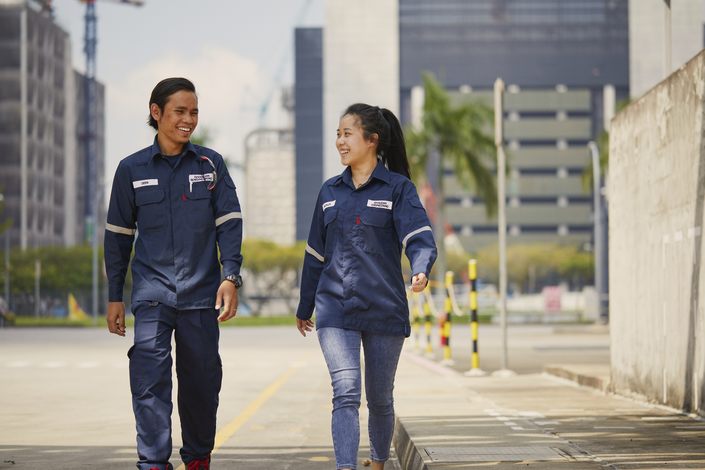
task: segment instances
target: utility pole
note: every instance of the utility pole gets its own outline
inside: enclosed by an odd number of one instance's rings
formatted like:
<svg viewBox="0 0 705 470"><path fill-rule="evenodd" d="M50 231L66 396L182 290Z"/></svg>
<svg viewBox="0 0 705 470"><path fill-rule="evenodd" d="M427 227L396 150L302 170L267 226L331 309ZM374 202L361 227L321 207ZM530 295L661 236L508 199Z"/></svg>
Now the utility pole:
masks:
<svg viewBox="0 0 705 470"><path fill-rule="evenodd" d="M594 141L592 141L587 144L591 152L593 168L594 218L594 265L595 287L597 295L597 321L600 321L602 317L602 301L603 283L602 276L603 252L604 246L602 238L601 201L601 189L600 172L599 151Z"/></svg>
<svg viewBox="0 0 705 470"><path fill-rule="evenodd" d="M497 371L492 375L507 376L516 375L508 367L507 322L506 302L507 288L506 240L507 228L505 208L506 204L506 158L504 150L503 124L504 112L503 102L505 85L502 79L498 78L495 82L494 87L495 138L495 142L497 149L498 208L499 265L499 295L502 338L501 370Z"/></svg>
<svg viewBox="0 0 705 470"><path fill-rule="evenodd" d="M664 78L668 77L672 71L672 63L671 59L672 49L672 38L671 29L672 25L671 18L671 0L664 0L664 55L663 66Z"/></svg>
<svg viewBox="0 0 705 470"><path fill-rule="evenodd" d="M94 327L98 325L98 310L99 306L98 297L98 232L98 226L96 223L93 227L92 240L91 238L92 246L92 305L92 310ZM97 215L99 211L99 207L103 192L103 186L101 185L95 198L95 202L94 213Z"/></svg>

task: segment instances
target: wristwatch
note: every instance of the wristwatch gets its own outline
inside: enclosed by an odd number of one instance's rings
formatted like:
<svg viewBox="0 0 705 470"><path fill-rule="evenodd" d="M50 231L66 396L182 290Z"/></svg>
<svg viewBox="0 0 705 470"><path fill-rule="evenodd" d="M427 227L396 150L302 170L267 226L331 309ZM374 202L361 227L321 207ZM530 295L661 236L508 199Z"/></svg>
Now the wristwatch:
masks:
<svg viewBox="0 0 705 470"><path fill-rule="evenodd" d="M228 275L224 277L224 279L233 283L237 289L241 288L243 284L243 281L241 275L237 275L231 274L233 275Z"/></svg>

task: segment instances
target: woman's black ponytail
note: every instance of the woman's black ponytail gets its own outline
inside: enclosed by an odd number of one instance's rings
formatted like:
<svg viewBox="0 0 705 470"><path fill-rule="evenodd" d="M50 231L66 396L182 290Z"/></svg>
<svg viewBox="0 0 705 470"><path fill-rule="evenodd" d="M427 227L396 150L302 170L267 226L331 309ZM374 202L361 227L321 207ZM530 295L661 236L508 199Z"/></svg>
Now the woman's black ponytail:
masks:
<svg viewBox="0 0 705 470"><path fill-rule="evenodd" d="M370 140L373 134L378 134L377 151L378 155L389 170L410 178L410 170L402 127L396 116L389 109L376 107L361 103L350 105L342 116L350 115L358 118L359 124L363 131L365 139Z"/></svg>

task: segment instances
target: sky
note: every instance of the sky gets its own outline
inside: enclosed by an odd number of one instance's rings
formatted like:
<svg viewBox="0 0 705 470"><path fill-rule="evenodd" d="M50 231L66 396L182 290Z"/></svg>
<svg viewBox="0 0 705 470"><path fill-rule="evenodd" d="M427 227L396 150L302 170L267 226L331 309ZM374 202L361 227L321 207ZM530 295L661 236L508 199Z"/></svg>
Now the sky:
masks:
<svg viewBox="0 0 705 470"><path fill-rule="evenodd" d="M267 127L282 127L287 121L279 103L281 86L293 86L294 27L321 27L324 22L324 0L148 0L140 7L108 0L97 0L95 9L97 18L97 79L106 86L106 196L110 191L114 172L121 159L153 143L154 131L146 124L150 92L160 79L181 75L194 81L199 99L199 121L195 136L207 128L210 138L209 145L233 163L243 163L244 137L262 123ZM69 33L72 45L72 62L76 70L85 71L85 56L83 52L85 4L75 0L52 0L56 23ZM230 170L238 188L243 188L244 174L232 165ZM268 111L262 122L259 112L268 99Z"/></svg>

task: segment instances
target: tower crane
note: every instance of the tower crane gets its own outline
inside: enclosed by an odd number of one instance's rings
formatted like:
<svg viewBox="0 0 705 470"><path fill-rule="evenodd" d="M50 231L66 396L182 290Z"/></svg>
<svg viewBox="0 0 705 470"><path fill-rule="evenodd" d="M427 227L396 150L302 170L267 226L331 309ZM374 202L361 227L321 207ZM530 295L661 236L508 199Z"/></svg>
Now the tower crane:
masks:
<svg viewBox="0 0 705 470"><path fill-rule="evenodd" d="M95 200L98 196L97 125L97 94L96 71L97 21L95 10L96 0L78 0L86 4L84 47L84 51L86 59L86 69L84 79L84 127L83 138L85 161L85 204L84 208L86 237L94 236L93 243L97 243L97 236L95 236L97 212L93 214L95 208L99 207ZM145 3L141 0L101 0L140 6Z"/></svg>

